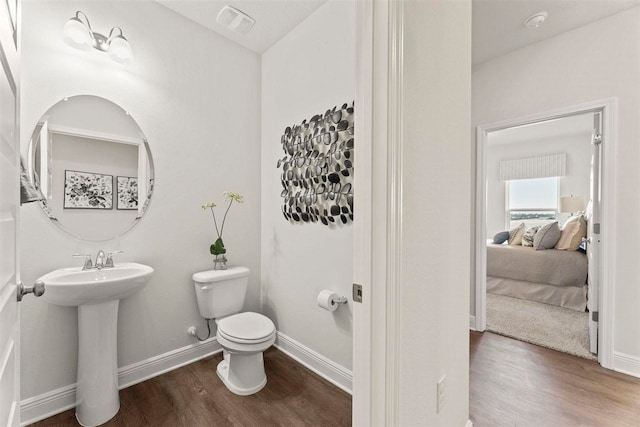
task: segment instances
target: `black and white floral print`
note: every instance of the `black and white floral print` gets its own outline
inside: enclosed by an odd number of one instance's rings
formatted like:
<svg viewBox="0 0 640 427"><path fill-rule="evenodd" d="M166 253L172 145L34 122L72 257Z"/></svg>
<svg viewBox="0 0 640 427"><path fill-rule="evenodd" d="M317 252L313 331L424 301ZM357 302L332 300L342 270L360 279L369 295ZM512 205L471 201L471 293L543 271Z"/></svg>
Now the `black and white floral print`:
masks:
<svg viewBox="0 0 640 427"><path fill-rule="evenodd" d="M117 176L117 195L118 193L117 209L122 210L134 210L138 208L138 179L135 177L129 177Z"/></svg>
<svg viewBox="0 0 640 427"><path fill-rule="evenodd" d="M64 209L113 209L113 176L94 173L82 172L70 170L65 170Z"/></svg>

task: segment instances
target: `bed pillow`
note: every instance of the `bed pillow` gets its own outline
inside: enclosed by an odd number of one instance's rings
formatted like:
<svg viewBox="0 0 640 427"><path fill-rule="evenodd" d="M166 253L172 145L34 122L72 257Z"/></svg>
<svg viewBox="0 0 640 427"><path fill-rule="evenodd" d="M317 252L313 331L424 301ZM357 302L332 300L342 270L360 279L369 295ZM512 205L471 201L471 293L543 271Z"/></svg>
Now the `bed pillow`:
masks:
<svg viewBox="0 0 640 427"><path fill-rule="evenodd" d="M533 246L535 250L553 249L561 238L561 230L560 230L557 222L553 222L544 226L539 229L534 238Z"/></svg>
<svg viewBox="0 0 640 427"><path fill-rule="evenodd" d="M530 228L523 234L522 239L522 246L533 247L534 243L534 237L540 228L541 227L535 226Z"/></svg>
<svg viewBox="0 0 640 427"><path fill-rule="evenodd" d="M562 229L561 236L555 247L558 250L577 250L580 246L582 239L586 237L587 231L587 223L585 218L581 215L569 218Z"/></svg>
<svg viewBox="0 0 640 427"><path fill-rule="evenodd" d="M496 244L502 244L509 239L509 231L504 231L497 233L493 238L493 243Z"/></svg>
<svg viewBox="0 0 640 427"><path fill-rule="evenodd" d="M516 227L515 227L509 231L509 235L508 242L509 245L521 245L522 243L522 237L525 231L525 225L526 224L522 223L521 224Z"/></svg>

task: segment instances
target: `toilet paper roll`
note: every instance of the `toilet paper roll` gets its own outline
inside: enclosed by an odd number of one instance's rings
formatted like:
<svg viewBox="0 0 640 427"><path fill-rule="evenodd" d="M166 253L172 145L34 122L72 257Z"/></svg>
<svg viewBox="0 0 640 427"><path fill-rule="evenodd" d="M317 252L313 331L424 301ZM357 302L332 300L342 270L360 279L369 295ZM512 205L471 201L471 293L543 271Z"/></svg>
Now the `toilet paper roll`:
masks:
<svg viewBox="0 0 640 427"><path fill-rule="evenodd" d="M339 304L333 301L339 300L339 295L329 290L322 290L319 294L317 298L317 302L318 306L326 310L333 312L338 308Z"/></svg>

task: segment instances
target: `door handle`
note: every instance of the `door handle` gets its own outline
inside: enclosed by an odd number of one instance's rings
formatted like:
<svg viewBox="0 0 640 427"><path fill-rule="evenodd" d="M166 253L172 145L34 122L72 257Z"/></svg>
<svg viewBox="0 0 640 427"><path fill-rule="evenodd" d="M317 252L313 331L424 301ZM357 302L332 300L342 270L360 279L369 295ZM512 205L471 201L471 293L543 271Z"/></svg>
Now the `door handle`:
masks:
<svg viewBox="0 0 640 427"><path fill-rule="evenodd" d="M22 301L23 296L30 293L33 293L35 297L41 297L45 292L45 283L38 279L32 286L27 286L22 283L22 281L17 281L17 300L18 302Z"/></svg>

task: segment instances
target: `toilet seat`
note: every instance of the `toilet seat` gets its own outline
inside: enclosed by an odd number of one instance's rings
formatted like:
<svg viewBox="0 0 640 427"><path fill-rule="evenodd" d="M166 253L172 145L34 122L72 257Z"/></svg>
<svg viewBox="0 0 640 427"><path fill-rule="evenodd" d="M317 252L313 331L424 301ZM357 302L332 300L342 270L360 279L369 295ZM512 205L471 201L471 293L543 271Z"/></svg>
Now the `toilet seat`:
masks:
<svg viewBox="0 0 640 427"><path fill-rule="evenodd" d="M229 341L240 344L258 344L270 340L275 334L275 327L272 321L268 318L258 313L250 312L245 312L222 318L217 321L219 335Z"/></svg>

